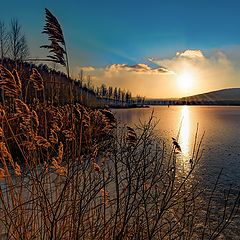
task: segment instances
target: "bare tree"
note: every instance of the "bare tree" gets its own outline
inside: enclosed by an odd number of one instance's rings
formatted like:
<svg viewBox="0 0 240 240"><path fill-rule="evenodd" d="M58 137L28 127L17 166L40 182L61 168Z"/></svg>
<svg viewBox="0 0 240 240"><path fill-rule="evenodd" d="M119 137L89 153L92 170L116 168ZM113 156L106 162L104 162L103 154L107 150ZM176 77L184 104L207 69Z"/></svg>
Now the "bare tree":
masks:
<svg viewBox="0 0 240 240"><path fill-rule="evenodd" d="M3 21L0 21L0 55L1 59L4 59L5 58L8 51L8 46L7 46L9 38L9 35L6 29L5 25Z"/></svg>
<svg viewBox="0 0 240 240"><path fill-rule="evenodd" d="M22 32L22 30L21 26L18 21L19 20L13 19L12 18L11 23L9 35L9 54L12 59L16 61L17 60L21 60L25 59L28 55L29 52L25 36Z"/></svg>

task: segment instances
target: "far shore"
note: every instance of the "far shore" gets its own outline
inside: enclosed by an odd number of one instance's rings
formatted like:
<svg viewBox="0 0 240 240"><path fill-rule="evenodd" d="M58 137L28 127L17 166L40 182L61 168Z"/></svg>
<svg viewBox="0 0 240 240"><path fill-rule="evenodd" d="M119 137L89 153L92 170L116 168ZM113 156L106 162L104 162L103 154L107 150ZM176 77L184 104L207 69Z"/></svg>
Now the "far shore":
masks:
<svg viewBox="0 0 240 240"><path fill-rule="evenodd" d="M140 108L147 108L151 107L148 105L144 105L133 104L129 105L125 105L121 106L117 105L116 106L112 105L111 106L107 106L107 108L112 109L125 109Z"/></svg>
<svg viewBox="0 0 240 240"><path fill-rule="evenodd" d="M240 104L235 104L223 103L219 104L215 103L205 103L199 104L201 103L196 104L190 103L178 103L174 104L156 104L140 105L136 105L114 106L106 106L106 108L111 109L125 109L142 108L150 108L152 106L164 106L168 107L175 106L240 106Z"/></svg>

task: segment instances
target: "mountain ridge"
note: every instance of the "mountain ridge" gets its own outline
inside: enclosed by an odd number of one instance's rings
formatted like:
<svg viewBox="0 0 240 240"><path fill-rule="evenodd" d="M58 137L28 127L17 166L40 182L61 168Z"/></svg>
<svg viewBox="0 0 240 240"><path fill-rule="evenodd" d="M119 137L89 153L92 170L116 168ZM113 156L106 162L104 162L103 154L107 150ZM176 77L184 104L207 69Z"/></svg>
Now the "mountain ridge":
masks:
<svg viewBox="0 0 240 240"><path fill-rule="evenodd" d="M204 93L190 96L180 98L179 101L196 102L217 102L221 101L228 102L240 102L240 88L226 88L228 89L224 89L208 92Z"/></svg>

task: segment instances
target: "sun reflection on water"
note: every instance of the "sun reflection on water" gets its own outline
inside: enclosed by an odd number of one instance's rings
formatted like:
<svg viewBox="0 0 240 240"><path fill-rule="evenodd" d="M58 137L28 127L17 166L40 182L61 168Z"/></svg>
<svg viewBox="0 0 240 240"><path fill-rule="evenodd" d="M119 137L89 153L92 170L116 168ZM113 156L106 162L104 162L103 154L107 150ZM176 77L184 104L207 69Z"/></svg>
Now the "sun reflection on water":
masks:
<svg viewBox="0 0 240 240"><path fill-rule="evenodd" d="M189 154L189 135L190 129L189 124L190 126L189 111L188 106L184 106L181 111L181 117L182 121L181 126L179 140L181 147L183 155L184 154Z"/></svg>
<svg viewBox="0 0 240 240"><path fill-rule="evenodd" d="M179 141L181 148L182 152L181 154L182 162L181 160L182 165L184 165L185 170L189 169L190 165L189 166L190 154L190 124L189 107L184 105L181 111L181 120L182 118L181 126L180 130Z"/></svg>

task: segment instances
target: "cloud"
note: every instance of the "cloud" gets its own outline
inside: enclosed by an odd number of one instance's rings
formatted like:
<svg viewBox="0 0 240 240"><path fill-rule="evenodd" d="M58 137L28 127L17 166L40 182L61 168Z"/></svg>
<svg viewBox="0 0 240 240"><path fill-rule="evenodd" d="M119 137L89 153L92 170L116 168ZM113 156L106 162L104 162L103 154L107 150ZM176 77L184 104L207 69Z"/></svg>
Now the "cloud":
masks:
<svg viewBox="0 0 240 240"><path fill-rule="evenodd" d="M95 86L99 86L104 83L108 86L119 87L126 90L130 90L134 96L139 95L150 97L158 97L162 95L165 97L170 90L169 87L173 82L171 79L175 76L173 72L161 66L155 67L154 68L146 64L142 63L134 64L136 65L120 64L116 63L105 67L92 67L88 66L83 72L86 80L88 75L92 75L91 76L92 81ZM77 78L82 67L77 67L75 73L75 77ZM85 70L92 70L91 72ZM173 88L174 86L170 87Z"/></svg>
<svg viewBox="0 0 240 240"><path fill-rule="evenodd" d="M201 50L186 50L181 52L177 52L175 56L171 58L165 59L148 59L153 63L159 66L163 66L168 69L176 73L178 76L184 73L191 73L193 76L193 87L192 92L193 94L201 92L209 91L223 88L236 87L240 86L239 78L240 80L240 72L234 61L228 58L227 54L222 51L217 50L206 56Z"/></svg>
<svg viewBox="0 0 240 240"><path fill-rule="evenodd" d="M184 50L186 51L178 52L177 51L176 56L179 57L187 58L196 59L194 58L200 59L204 58L204 56L201 50Z"/></svg>
<svg viewBox="0 0 240 240"><path fill-rule="evenodd" d="M124 72L122 71L138 73L143 74L152 74L171 73L168 69L162 67L152 68L149 66L145 64L141 63L133 65L121 64L113 64L107 67L106 66L106 71L111 72Z"/></svg>
<svg viewBox="0 0 240 240"><path fill-rule="evenodd" d="M205 63L207 59L205 57L202 51L200 50L184 50L186 51L178 52L177 52L175 56L173 58L165 59L158 58L154 59L155 58L149 58L149 61L161 67L163 67L177 73L181 72L184 68L186 69L201 64L201 65Z"/></svg>
<svg viewBox="0 0 240 240"><path fill-rule="evenodd" d="M214 70L220 70L222 66L223 67L228 67L228 68L234 65L224 52L220 51L216 51L210 55L211 56L206 57L201 50L186 50L181 52L177 52L176 54L173 58L163 59L159 58L153 59L155 58L149 58L149 61L159 66L164 66L164 68L174 71L175 73L179 73L180 72L185 68L185 70L192 70L189 68L203 69L211 71Z"/></svg>
<svg viewBox="0 0 240 240"><path fill-rule="evenodd" d="M81 71L82 70L85 72L91 72L95 70L95 67L91 66L77 66L77 71Z"/></svg>
<svg viewBox="0 0 240 240"><path fill-rule="evenodd" d="M201 93L214 90L232 87L240 87L240 72L235 61L229 59L228 55L222 51L204 52L198 49L194 50L188 49L184 51L178 52L172 58L148 58L151 64L139 63L132 65L116 63L108 66L102 67L84 66L86 67L76 67L76 77L81 68L84 72L84 76L91 75L94 86L99 86L103 83L109 86L118 87L131 91L133 95L139 94L143 96L155 98L174 97L179 97ZM180 83L185 79L180 75L185 76L190 75L192 79L191 87L188 92L184 88L184 84Z"/></svg>

